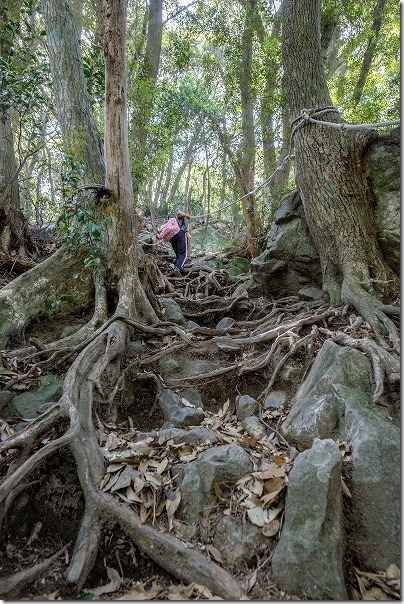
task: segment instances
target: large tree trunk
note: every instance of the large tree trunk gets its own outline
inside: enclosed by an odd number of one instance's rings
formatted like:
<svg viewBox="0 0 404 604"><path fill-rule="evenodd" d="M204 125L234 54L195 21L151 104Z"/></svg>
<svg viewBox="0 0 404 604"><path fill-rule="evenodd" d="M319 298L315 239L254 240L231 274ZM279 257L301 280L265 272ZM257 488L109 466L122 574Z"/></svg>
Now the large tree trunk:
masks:
<svg viewBox="0 0 404 604"><path fill-rule="evenodd" d="M92 114L90 101L84 76L82 54L74 16L67 0L42 0L42 9L47 37L47 41L58 120L64 139L66 152L78 163L83 167L83 182L104 184L105 172L103 154L103 143Z"/></svg>
<svg viewBox="0 0 404 604"><path fill-rule="evenodd" d="M16 252L21 256L25 256L27 252L25 242L27 232L25 219L21 211L19 185L18 178L21 167L17 165L15 156L14 143L11 120L12 93L7 87L7 70L3 67L0 73L0 92L2 96L0 115L0 250L5 253ZM18 15L19 5L9 7L5 2L0 1L0 56L3 66L10 62L13 52L13 25L11 19L13 9Z"/></svg>
<svg viewBox="0 0 404 604"><path fill-rule="evenodd" d="M254 120L254 96L252 86L252 54L253 32L253 10L247 3L242 38L242 60L239 72L239 82L242 110L242 141L240 151L240 169L242 181L242 194L247 195L242 201L243 214L246 226L247 243L252 259L259 254L260 248L257 236L255 194L250 192L254 190L255 170L255 143Z"/></svg>
<svg viewBox="0 0 404 604"><path fill-rule="evenodd" d="M160 60L163 27L162 20L162 0L150 0L148 11L148 23L147 40L144 58L142 63L139 68L135 83L135 108L133 122L134 162L135 186L135 195L137 196L145 174L144 164L146 156L146 149L148 126L154 97L155 85L157 78Z"/></svg>
<svg viewBox="0 0 404 604"><path fill-rule="evenodd" d="M358 129L344 129L318 124L303 122L295 130L295 175L310 231L320 256L323 275L323 287L333 303L344 302L353 305L368 321L377 333L383 332L382 325L387 326L391 336L395 339L395 330L378 305L378 300L389 305L398 293L397 278L385 263L377 240L373 211L373 196L363 173L362 160L364 149L376 135L373 131ZM321 0L285 0L283 20L283 56L285 75L292 121L298 119L303 109L319 109L332 106L324 75L321 57L320 28ZM331 109L318 116L318 120L339 123L343 122L337 111Z"/></svg>

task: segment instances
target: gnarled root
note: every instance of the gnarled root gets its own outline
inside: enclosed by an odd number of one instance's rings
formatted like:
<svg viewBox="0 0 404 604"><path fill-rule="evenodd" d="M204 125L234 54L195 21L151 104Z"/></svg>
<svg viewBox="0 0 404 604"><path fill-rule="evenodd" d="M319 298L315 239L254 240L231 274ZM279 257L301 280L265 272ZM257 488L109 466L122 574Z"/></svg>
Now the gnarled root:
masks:
<svg viewBox="0 0 404 604"><path fill-rule="evenodd" d="M382 304L376 297L368 292L360 284L352 283L345 279L342 286L341 297L344 303L349 304L367 321L375 334L375 338L379 345L386 349L391 347L398 355L400 351L400 341L399 330L389 315L396 316L399 314L399 308L395 306L390 306Z"/></svg>
<svg viewBox="0 0 404 604"><path fill-rule="evenodd" d="M370 338L366 338L356 339L342 331L334 332L324 328L320 328L320 332L324 333L334 341L338 343L358 349L365 353L369 358L372 364L374 375L375 386L373 396L373 402L378 403L384 391L384 383L385 379L393 383L399 381L400 377L400 362L398 358L380 346Z"/></svg>

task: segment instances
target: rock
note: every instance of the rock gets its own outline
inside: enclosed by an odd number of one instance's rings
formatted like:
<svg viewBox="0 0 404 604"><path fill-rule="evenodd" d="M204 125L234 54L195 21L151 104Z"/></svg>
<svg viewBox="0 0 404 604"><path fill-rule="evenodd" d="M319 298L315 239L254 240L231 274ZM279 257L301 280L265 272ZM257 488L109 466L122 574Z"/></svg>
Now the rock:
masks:
<svg viewBox="0 0 404 604"><path fill-rule="evenodd" d="M128 350L128 356L131 358L135 357L144 352L144 347L141 340L135 340L130 342L129 341Z"/></svg>
<svg viewBox="0 0 404 604"><path fill-rule="evenodd" d="M199 328L200 326L199 324L191 320L189 320L185 322L184 326L188 329L192 329Z"/></svg>
<svg viewBox="0 0 404 604"><path fill-rule="evenodd" d="M175 374L179 369L179 364L176 360L171 358L163 357L164 358L159 361L159 369L163 376Z"/></svg>
<svg viewBox="0 0 404 604"><path fill-rule="evenodd" d="M181 397L170 389L165 389L160 399L160 403L164 416L168 422L172 423L176 427L181 427L200 424L204 418L204 413L201 409L187 406L183 403Z"/></svg>
<svg viewBox="0 0 404 604"><path fill-rule="evenodd" d="M28 356L37 352L37 348L34 346L29 346L23 348L12 350L7 352L7 356L21 360Z"/></svg>
<svg viewBox="0 0 404 604"><path fill-rule="evenodd" d="M171 321L175 323L181 324L185 324L185 319L183 314L181 308L177 302L171 298L161 298L161 302L163 309L164 316L164 320Z"/></svg>
<svg viewBox="0 0 404 604"><path fill-rule="evenodd" d="M301 288L298 293L300 299L311 301L309 300L317 301L322 299L323 295L323 291L319 288L311 287L306 286L306 287Z"/></svg>
<svg viewBox="0 0 404 604"><path fill-rule="evenodd" d="M299 194L295 191L282 198L279 205L274 214L274 218L267 236L266 250L251 262L251 270L253 279L260 287L264 294L276 296L297 295L302 286L307 285L321 286L322 278L318 254L310 237L304 213Z"/></svg>
<svg viewBox="0 0 404 604"><path fill-rule="evenodd" d="M372 367L369 361L363 353L346 347L341 347L330 340L327 340L318 354L306 379L296 393L293 406L281 428L286 437L296 441L301 447L310 447L315 438L329 438L337 434L341 416L344 412L344 403L337 394L335 390L335 384L342 384L355 391L371 396Z"/></svg>
<svg viewBox="0 0 404 604"><path fill-rule="evenodd" d="M231 295L231 298L244 297L248 300L248 293L249 289L253 286L253 279L247 279L241 283L236 287ZM241 307L240 302L238 308L240 308Z"/></svg>
<svg viewBox="0 0 404 604"><path fill-rule="evenodd" d="M259 411L259 403L254 399L248 395L241 395L236 398L236 410L237 420L241 421L250 416L257 414Z"/></svg>
<svg viewBox="0 0 404 604"><path fill-rule="evenodd" d="M217 547L228 564L234 566L247 564L252 565L256 560L256 556L261 554L268 546L268 539L262 535L262 529L242 519L237 518L233 516L224 516L217 524L213 540L213 544Z"/></svg>
<svg viewBox="0 0 404 604"><path fill-rule="evenodd" d="M220 329L224 330L230 328L235 323L235 319L234 319L231 317L224 317L217 323L216 328L216 329Z"/></svg>
<svg viewBox="0 0 404 604"><path fill-rule="evenodd" d="M39 377L39 388L30 390L19 395L13 398L10 404L13 409L23 418L28 418L28 419L37 417L37 411L39 407L45 403L57 402L62 395L63 386L64 380L57 375L50 374Z"/></svg>
<svg viewBox="0 0 404 604"><path fill-rule="evenodd" d="M266 397L263 402L263 407L266 409L277 409L284 405L286 401L286 393L282 391L271 391Z"/></svg>
<svg viewBox="0 0 404 604"><path fill-rule="evenodd" d="M189 402L195 406L201 408L203 408L203 403L200 394L197 389L191 388L187 388L181 392L181 397L186 399Z"/></svg>
<svg viewBox="0 0 404 604"><path fill-rule="evenodd" d="M250 416L241 421L241 425L246 432L251 436L257 440L263 439L267 431L265 425L260 421L258 417L254 416Z"/></svg>
<svg viewBox="0 0 404 604"><path fill-rule="evenodd" d="M154 439L155 441L164 443L169 440L173 440L174 444L184 443L185 444L198 444L204 442L214 444L218 441L216 434L211 430L204 428L197 428L188 430L172 427L160 430L155 432L139 433L135 437L134 442L142 441L150 437Z"/></svg>
<svg viewBox="0 0 404 604"><path fill-rule="evenodd" d="M375 218L377 230L377 237L387 264L400 276L400 210L401 206L400 187L401 164L400 159L400 130L398 128L386 135L382 135L369 149L366 154L364 160L365 174L371 184L375 198Z"/></svg>
<svg viewBox="0 0 404 604"><path fill-rule="evenodd" d="M197 522L202 511L212 497L211 490L214 484L224 482L233 483L252 470L252 464L247 453L240 446L231 444L213 447L199 454L197 460L191 462L186 465L179 464L174 467L173 474L177 474L176 482L180 485L181 497L182 497L179 511L182 519L190 524Z"/></svg>
<svg viewBox="0 0 404 604"><path fill-rule="evenodd" d="M345 479L352 495L348 523L353 531L350 540L360 567L373 571L385 569L391 564L400 565L400 495L398 486L400 482L400 430L376 408L372 401L372 367L366 356L357 350L340 346L327 339L318 355L306 379L297 392L294 404L282 427L285 437L303 447L309 447L315 438L340 438L350 443L352 452L352 468Z"/></svg>
<svg viewBox="0 0 404 604"><path fill-rule="evenodd" d="M196 360L191 360L184 363L183 368L179 372L177 377L181 378L190 377L196 376L196 375L208 373L215 370L219 368L220 364L218 361L210 361L203 359L194 359Z"/></svg>
<svg viewBox="0 0 404 604"><path fill-rule="evenodd" d="M289 482L286 497L285 518L279 541L272 559L272 575L275 582L285 591L298 594L310 599L347 600L347 595L343 576L342 557L343 529L341 475L342 458L338 447L331 439L323 440L315 439L312 448L301 453L297 458L289 475Z"/></svg>
<svg viewBox="0 0 404 604"><path fill-rule="evenodd" d="M182 539L189 541L193 539L197 536L198 532L198 527L195 525L190 525L175 518L173 518L173 526L174 532L178 534Z"/></svg>

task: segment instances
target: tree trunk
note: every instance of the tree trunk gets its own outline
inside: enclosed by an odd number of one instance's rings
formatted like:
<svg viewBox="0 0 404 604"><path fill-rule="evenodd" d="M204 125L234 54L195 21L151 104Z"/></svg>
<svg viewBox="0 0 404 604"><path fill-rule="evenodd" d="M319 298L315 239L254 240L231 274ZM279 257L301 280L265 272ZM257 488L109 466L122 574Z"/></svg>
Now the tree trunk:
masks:
<svg viewBox="0 0 404 604"><path fill-rule="evenodd" d="M332 303L342 302L351 304L359 310L377 333L381 333L388 320L380 311L377 301L390 302L398 292L396 277L384 261L376 236L372 193L364 175L362 160L364 149L376 135L373 131L358 129L352 130L311 123L303 123L295 131L295 174L310 232L320 255L323 277L323 288L329 295ZM285 0L283 19L283 58L286 83L292 120L296 120L304 109L319 109L332 106L324 75L321 57L320 28L321 0ZM320 114L319 120L342 123L339 113L334 110Z"/></svg>
<svg viewBox="0 0 404 604"><path fill-rule="evenodd" d="M143 180L145 172L144 165L146 154L147 133L154 96L155 86L159 68L161 49L163 25L162 24L162 0L150 0L148 22L147 40L144 59L142 64L139 69L135 84L135 106L133 122L133 126L135 177L135 191L136 197Z"/></svg>
<svg viewBox="0 0 404 604"><path fill-rule="evenodd" d="M7 70L3 68L0 72L0 92L2 96L0 115L0 250L8 254L15 251L22 256L26 255L25 237L26 229L26 222L20 207L20 196L18 178L21 167L17 166L15 155L13 136L10 113L12 102L11 90L7 90ZM10 62L13 51L13 29L10 25L9 20L11 10L4 2L0 2L0 56L3 66ZM18 13L18 6L13 9Z"/></svg>
<svg viewBox="0 0 404 604"><path fill-rule="evenodd" d="M42 9L47 37L47 41L58 119L64 140L65 149L72 159L83 167L82 183L104 184L105 170L103 156L103 143L92 114L90 101L84 76L82 56L74 16L66 0L42 0Z"/></svg>
<svg viewBox="0 0 404 604"><path fill-rule="evenodd" d="M254 189L255 165L255 144L254 121L254 97L252 87L252 44L253 40L252 11L248 4L246 7L244 27L242 37L242 60L239 73L239 84L241 96L242 114L242 142L240 152L240 169L243 185L241 194L245 195ZM247 195L242 201L243 213L246 226L247 240L247 244L252 258L258 255L260 251L257 235L256 222L255 194L252 193Z"/></svg>
<svg viewBox="0 0 404 604"><path fill-rule="evenodd" d="M0 248L3 252L8 253L16 250L19 255L26 256L25 239L24 234L26 230L25 220L20 209L20 198L18 178L19 172L14 152L13 136L10 117L7 110L0 117L0 147L1 151L0 156Z"/></svg>

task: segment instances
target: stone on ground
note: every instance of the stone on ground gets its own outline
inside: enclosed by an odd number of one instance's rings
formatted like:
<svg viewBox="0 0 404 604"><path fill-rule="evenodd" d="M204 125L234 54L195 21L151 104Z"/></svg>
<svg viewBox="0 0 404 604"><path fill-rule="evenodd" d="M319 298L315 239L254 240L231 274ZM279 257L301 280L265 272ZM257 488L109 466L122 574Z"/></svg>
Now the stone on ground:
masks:
<svg viewBox="0 0 404 604"><path fill-rule="evenodd" d="M383 415L373 403L371 390L372 372L370 362L364 354L354 349L340 346L327 339L318 355L306 379L296 394L295 403L281 429L287 439L304 448L310 446L315 438L327 438L340 439L350 443L352 460L345 479L352 496L347 519L351 532L349 542L360 567L374 572L387 569L390 564L400 565L400 478L400 432L393 422Z"/></svg>
<svg viewBox="0 0 404 604"><path fill-rule="evenodd" d="M250 416L256 415L259 411L259 403L253 398L248 395L241 395L236 398L236 410L237 420L241 421Z"/></svg>
<svg viewBox="0 0 404 604"><path fill-rule="evenodd" d="M199 408L186 406L183 402L180 396L170 389L164 389L164 390L159 402L166 420L174 426L179 428L187 426L196 425L200 424L204 418L204 412Z"/></svg>
<svg viewBox="0 0 404 604"><path fill-rule="evenodd" d="M330 439L325 440L315 439L312 448L305 451L298 456L289 475L289 484L286 496L285 519L280 538L272 560L272 573L274 581L284 590L311 599L329 599L342 600L347 598L343 574L343 527L341 477L341 454L337 445Z"/></svg>
<svg viewBox="0 0 404 604"><path fill-rule="evenodd" d="M269 544L269 538L263 536L261 528L250 523L243 519L232 516L223 516L216 525L215 535L213 539L213 543L221 553L225 561L230 565L235 566L247 564L252 566L256 561L256 556L262 554Z"/></svg>
<svg viewBox="0 0 404 604"><path fill-rule="evenodd" d="M56 403L62 395L63 385L64 380L57 375L51 374L40 376L38 389L32 389L13 398L11 402L11 407L23 418L27 418L29 419L37 417L41 406L48 403Z"/></svg>

